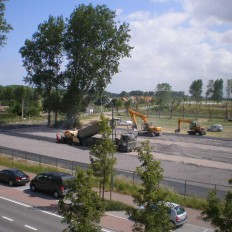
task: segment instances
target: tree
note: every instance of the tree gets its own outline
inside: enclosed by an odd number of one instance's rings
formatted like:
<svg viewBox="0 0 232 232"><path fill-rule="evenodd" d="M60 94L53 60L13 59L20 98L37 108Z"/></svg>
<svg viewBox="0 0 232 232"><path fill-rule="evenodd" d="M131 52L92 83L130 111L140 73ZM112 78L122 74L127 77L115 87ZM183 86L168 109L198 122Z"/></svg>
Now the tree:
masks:
<svg viewBox="0 0 232 232"><path fill-rule="evenodd" d="M200 79L193 81L191 85L190 84L189 92L191 95L191 99L195 101L196 102L195 107L196 107L195 110L195 115L196 119L198 116L198 112L200 105L200 103L202 99L202 91L203 83L201 79Z"/></svg>
<svg viewBox="0 0 232 232"><path fill-rule="evenodd" d="M111 138L110 137L112 132L109 126L108 125L108 119L105 118L104 115L101 115L101 120L99 121L100 133L102 136L99 140L92 148L90 152L91 167L94 171L94 175L100 180L100 193L101 191L101 185L102 187L102 199L104 199L105 187L108 182L109 182L110 178L113 174L114 166L116 164L116 160L113 156L116 150L115 145Z"/></svg>
<svg viewBox="0 0 232 232"><path fill-rule="evenodd" d="M48 20L38 26L38 31L34 33L31 40L27 39L24 46L20 50L21 55L23 59L23 65L27 71L27 75L24 79L25 83L35 86L43 91L48 107L48 125L50 125L51 120L50 115L51 117L51 96L52 90L57 90L62 83L62 75L60 72L60 66L62 62L62 47L64 26L64 22L62 17L57 17L49 16Z"/></svg>
<svg viewBox="0 0 232 232"><path fill-rule="evenodd" d="M220 208L220 201L217 197L216 194L216 190L214 190L209 192L207 199L207 205L205 209L202 213L204 221L209 222L217 228L215 231L220 232L231 232L232 230L232 191L228 191L226 194L224 203L222 208ZM228 183L232 185L232 179L230 179Z"/></svg>
<svg viewBox="0 0 232 232"><path fill-rule="evenodd" d="M0 47L3 47L6 43L7 38L6 34L9 33L10 30L14 30L13 29L11 25L7 23L6 19L4 18L5 14L5 10L6 10L4 1L5 2L8 0L0 0Z"/></svg>
<svg viewBox="0 0 232 232"><path fill-rule="evenodd" d="M213 85L213 89L211 99L214 101L218 102L222 101L223 95L223 80L221 79L217 79L219 80L215 80Z"/></svg>
<svg viewBox="0 0 232 232"><path fill-rule="evenodd" d="M229 102L232 92L232 79L228 79L227 81L226 92L226 102L225 117L225 121L227 121L229 117Z"/></svg>
<svg viewBox="0 0 232 232"><path fill-rule="evenodd" d="M156 101L159 106L159 117L161 112L161 111L164 106L170 101L171 95L171 86L167 83L162 83L157 85L155 91L155 95Z"/></svg>
<svg viewBox="0 0 232 232"><path fill-rule="evenodd" d="M129 57L129 54L132 47L128 45L130 38L128 24L124 23L120 24L115 22L116 15L115 11L111 11L104 5L98 5L95 7L91 4L87 6L81 3L72 13L68 21L64 39L64 47L67 57L67 69L65 73L67 86L67 92L64 101L66 104L69 119L75 119L74 123L79 120L79 110L81 106L83 98L85 97L89 90L93 90L102 92L112 79L112 76L119 72L119 61L124 57Z"/></svg>
<svg viewBox="0 0 232 232"><path fill-rule="evenodd" d="M208 83L206 93L206 103L210 97L211 99L212 93L213 95L213 91L214 81L213 80L209 80Z"/></svg>
<svg viewBox="0 0 232 232"><path fill-rule="evenodd" d="M114 98L113 100L112 98L112 102L116 109L116 110L118 114L119 108L123 106L123 102L122 99L118 98Z"/></svg>
<svg viewBox="0 0 232 232"><path fill-rule="evenodd" d="M160 165L159 161L154 160L153 156L151 152L151 147L148 140L144 142L141 142L141 146L138 149L138 158L141 163L141 167L137 167L136 173L140 178L142 182L142 188L140 189L133 195L134 203L139 206L143 206L145 210L132 209L130 213L135 220L135 223L133 227L133 231L143 231L150 232L169 231L170 227L168 214L167 209L164 205L164 201L166 196L159 186L160 182L163 178L163 170ZM156 209L152 208L155 204Z"/></svg>
<svg viewBox="0 0 232 232"><path fill-rule="evenodd" d="M78 167L75 173L75 177L72 181L68 182L69 189L65 197L59 200L59 211L64 218L61 222L68 224L68 228L64 231L73 232L77 231L84 232L86 231L91 232L100 232L101 230L100 225L99 227L100 220L104 213L104 204L100 198L97 194L93 189L93 174L91 169L85 171ZM69 202L68 206L64 203L68 201Z"/></svg>

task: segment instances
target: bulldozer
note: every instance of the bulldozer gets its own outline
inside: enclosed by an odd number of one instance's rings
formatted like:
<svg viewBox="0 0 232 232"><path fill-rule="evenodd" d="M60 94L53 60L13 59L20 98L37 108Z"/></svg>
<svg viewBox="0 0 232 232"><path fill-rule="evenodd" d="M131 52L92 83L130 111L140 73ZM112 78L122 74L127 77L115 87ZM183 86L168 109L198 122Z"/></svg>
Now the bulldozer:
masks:
<svg viewBox="0 0 232 232"><path fill-rule="evenodd" d="M143 114L138 112L131 109L127 110L129 111L133 124L132 127L136 129L137 129L138 125L137 122L136 117L140 117L143 121L142 125L141 126L141 131L138 132L138 135L143 136L150 136L148 137L160 136L160 132L162 131L162 127L154 126L152 122L151 124L148 120L147 116L146 116Z"/></svg>
<svg viewBox="0 0 232 232"><path fill-rule="evenodd" d="M189 123L189 130L186 132L190 135L199 135L201 136L206 134L206 132L205 128L202 127L198 121L196 121L189 119L179 118L178 121L178 127L175 131L175 133L179 133L181 130L181 123Z"/></svg>

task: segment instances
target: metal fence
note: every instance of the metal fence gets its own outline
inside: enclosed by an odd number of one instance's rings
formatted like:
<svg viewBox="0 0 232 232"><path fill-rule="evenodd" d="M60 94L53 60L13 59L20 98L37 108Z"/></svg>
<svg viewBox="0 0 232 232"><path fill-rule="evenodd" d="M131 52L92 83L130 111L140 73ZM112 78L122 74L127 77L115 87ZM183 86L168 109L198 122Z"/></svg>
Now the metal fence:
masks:
<svg viewBox="0 0 232 232"><path fill-rule="evenodd" d="M191 196L206 199L209 191L215 189L219 198L224 198L226 193L232 189L231 186L226 186L222 185L199 182L190 180L180 179L168 177L164 177L161 183L162 186L168 189L176 192L182 195L187 196ZM52 157L47 156L14 149L2 147L0 145L0 156L6 156L12 161L12 165L16 160L20 160L21 162L25 162L25 164L33 162L39 165L45 164L50 165L57 168L61 168L69 170L72 172L78 167L85 169L89 168L89 164ZM141 182L139 178L136 174L136 172L129 171L120 169L114 169L114 178L117 178L121 177L125 178L129 181L134 184L138 184Z"/></svg>

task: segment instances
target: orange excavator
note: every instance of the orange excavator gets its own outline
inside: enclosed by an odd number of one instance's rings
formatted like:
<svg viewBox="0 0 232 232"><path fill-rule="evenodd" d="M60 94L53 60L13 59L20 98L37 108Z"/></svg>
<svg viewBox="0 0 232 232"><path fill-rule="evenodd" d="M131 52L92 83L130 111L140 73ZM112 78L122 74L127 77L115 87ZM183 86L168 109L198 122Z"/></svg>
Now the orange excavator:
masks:
<svg viewBox="0 0 232 232"><path fill-rule="evenodd" d="M206 132L204 128L202 127L201 126L199 122L197 121L196 121L189 119L179 118L178 121L178 127L175 131L175 133L179 133L181 129L181 123L189 123L189 130L186 132L190 135L199 135L201 136L206 134Z"/></svg>
<svg viewBox="0 0 232 232"><path fill-rule="evenodd" d="M139 130L138 135L143 136L147 136L151 137L156 136L160 136L160 132L162 131L162 127L154 126L153 123L149 123L147 116L146 116L143 114L138 112L131 109L127 110L129 111L133 124L133 128L137 129L138 125L137 122L136 117L140 117L143 121L142 125L141 126L142 131L140 131Z"/></svg>

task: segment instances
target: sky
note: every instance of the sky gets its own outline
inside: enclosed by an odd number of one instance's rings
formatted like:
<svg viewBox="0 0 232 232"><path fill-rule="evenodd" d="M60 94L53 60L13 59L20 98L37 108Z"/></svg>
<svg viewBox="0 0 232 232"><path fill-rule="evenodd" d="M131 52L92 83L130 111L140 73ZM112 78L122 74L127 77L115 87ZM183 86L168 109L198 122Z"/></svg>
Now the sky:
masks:
<svg viewBox="0 0 232 232"><path fill-rule="evenodd" d="M194 80L203 79L203 96L209 80L223 79L225 89L227 80L232 78L232 0L226 0L117 0L81 0L9 0L6 4L5 18L15 29L8 34L7 45L0 49L0 85L25 85L22 79L26 76L26 72L22 64L22 60L19 50L23 46L26 39L31 39L33 34L37 31L39 24L48 20L49 15L56 16L62 15L65 18L69 18L74 9L80 4L106 5L111 10L115 10L117 14L117 21L129 23L131 39L130 44L134 48L131 52L131 57L122 59L119 66L120 72L113 77L106 90L113 93L129 92L134 90L149 91L154 91L157 85L163 83L167 83L171 85L173 91L184 91L189 95L189 87Z"/></svg>

